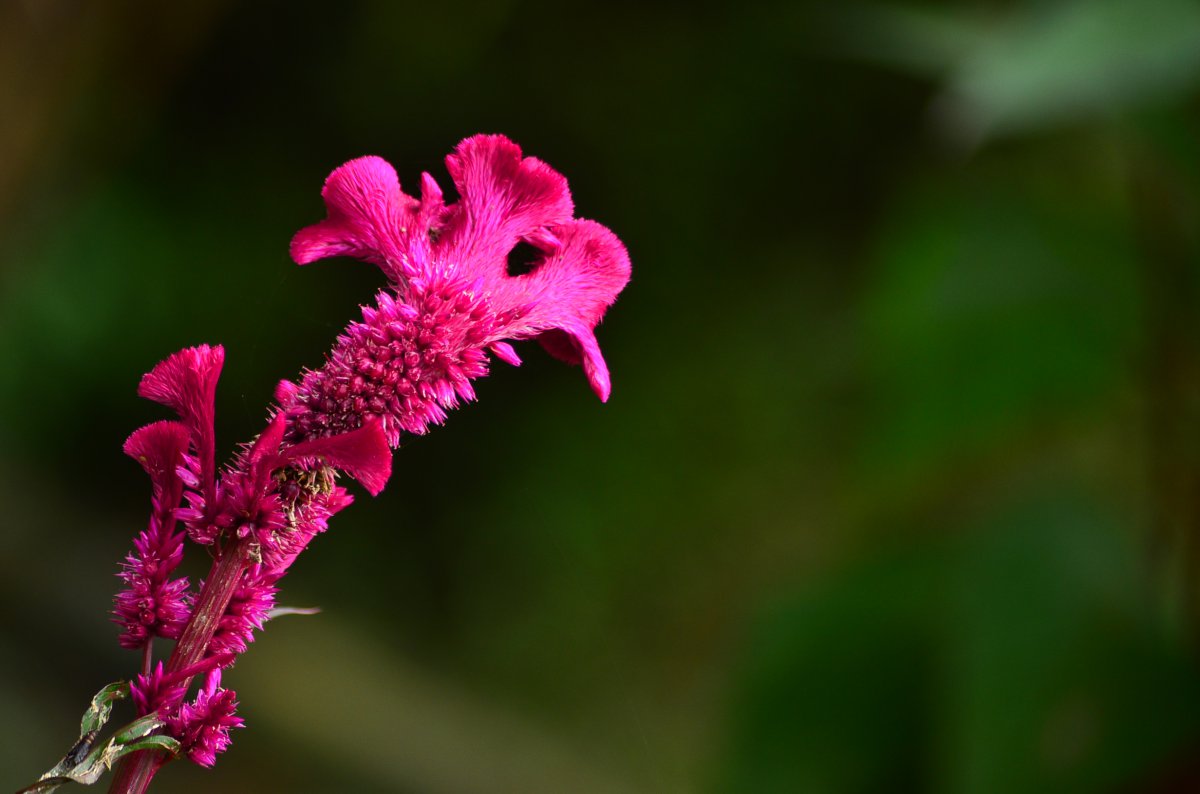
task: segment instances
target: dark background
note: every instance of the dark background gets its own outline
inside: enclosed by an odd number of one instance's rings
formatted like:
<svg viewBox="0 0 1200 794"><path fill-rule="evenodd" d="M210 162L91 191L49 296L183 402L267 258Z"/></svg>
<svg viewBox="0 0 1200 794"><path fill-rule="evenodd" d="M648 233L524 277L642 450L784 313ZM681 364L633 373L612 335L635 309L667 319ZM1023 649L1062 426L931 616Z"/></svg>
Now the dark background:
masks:
<svg viewBox="0 0 1200 794"><path fill-rule="evenodd" d="M280 602L324 611L272 622L229 676L248 724L213 772L174 764L154 791L575 792L1154 792L1200 788L1200 687L1194 650L1195 572L1199 567L1200 6L1180 0L1115 0L882 4L259 3L6 1L0 4L0 790L25 786L69 748L90 693L137 667L107 619L118 564L148 513L148 483L119 447L131 429L167 414L133 394L140 374L178 347L208 341L228 348L218 400L218 441L225 454L260 430L274 382L320 363L335 334L382 283L376 269L341 260L298 269L286 257L291 234L324 216L318 189L332 167L367 152L389 158L411 191L423 169L450 186L440 159L464 136L501 131L569 177L579 213L615 229L633 256L633 280L597 333L615 380L611 402L598 404L581 374L522 344L523 368L498 367L446 426L402 446L388 491L343 513L285 580Z"/></svg>

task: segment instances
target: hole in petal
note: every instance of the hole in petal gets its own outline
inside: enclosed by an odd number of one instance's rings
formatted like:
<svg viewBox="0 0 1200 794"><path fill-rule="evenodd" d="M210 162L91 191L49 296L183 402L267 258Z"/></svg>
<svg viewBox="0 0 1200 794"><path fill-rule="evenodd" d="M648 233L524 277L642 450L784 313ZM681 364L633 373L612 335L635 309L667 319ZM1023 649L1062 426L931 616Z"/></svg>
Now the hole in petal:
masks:
<svg viewBox="0 0 1200 794"><path fill-rule="evenodd" d="M524 275L534 270L545 257L545 253L533 245L522 240L507 254L507 274L511 277Z"/></svg>

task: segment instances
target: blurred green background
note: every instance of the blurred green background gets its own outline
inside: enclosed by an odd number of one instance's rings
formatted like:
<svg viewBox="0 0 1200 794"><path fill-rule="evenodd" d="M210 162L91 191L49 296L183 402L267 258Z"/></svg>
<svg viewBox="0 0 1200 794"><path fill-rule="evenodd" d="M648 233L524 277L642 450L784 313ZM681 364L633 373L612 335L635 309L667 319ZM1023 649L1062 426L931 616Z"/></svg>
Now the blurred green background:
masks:
<svg viewBox="0 0 1200 794"><path fill-rule="evenodd" d="M149 485L119 450L127 432L166 413L133 394L140 374L184 344L223 342L229 353L218 399L218 442L226 452L259 430L274 382L320 362L334 335L382 282L375 269L339 260L300 270L286 258L291 234L323 216L318 189L331 168L361 153L385 155L411 189L423 169L448 185L441 159L460 138L501 131L569 176L579 213L614 228L632 252L634 279L598 332L615 380L612 401L600 406L581 375L524 344L522 369L499 365L444 428L403 445L389 490L342 515L285 579L281 603L324 610L272 623L229 676L249 726L212 772L174 764L154 785L159 792L942 792L949 793L1200 791L1200 685L1195 648L1200 537L1200 5L1182 0L1116 0L877 4L847 3L266 3L9 0L0 4L0 657L0 790L25 786L69 747L88 696L137 666L107 621L117 564L146 520Z"/></svg>

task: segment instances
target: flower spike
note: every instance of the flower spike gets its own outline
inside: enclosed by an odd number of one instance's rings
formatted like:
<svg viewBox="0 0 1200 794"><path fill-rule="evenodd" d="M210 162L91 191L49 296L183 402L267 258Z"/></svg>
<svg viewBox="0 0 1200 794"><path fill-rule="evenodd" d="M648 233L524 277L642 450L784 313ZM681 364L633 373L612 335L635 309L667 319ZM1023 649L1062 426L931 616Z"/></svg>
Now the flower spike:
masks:
<svg viewBox="0 0 1200 794"><path fill-rule="evenodd" d="M132 649L141 648L155 636L177 639L190 614L190 596L187 578L169 578L183 558L183 533L175 533L176 520L175 511L181 500L184 484L177 472L188 445L188 430L181 422L160 421L134 431L125 444L124 451L142 465L152 479L152 510L149 526L134 539L134 552L127 556L118 575L126 585L114 599L113 621L122 626L120 645Z"/></svg>
<svg viewBox="0 0 1200 794"><path fill-rule="evenodd" d="M180 750L193 762L206 768L215 765L216 756L228 748L231 742L230 729L244 727L244 720L234 714L237 707L236 693L232 690L220 688L221 674L218 668L207 675L203 686L194 701L184 704L167 721L168 731L181 742Z"/></svg>
<svg viewBox="0 0 1200 794"><path fill-rule="evenodd" d="M479 135L462 141L444 162L459 199L449 204L433 175L421 174L418 198L404 194L393 166L376 156L357 158L334 170L324 184L325 219L296 233L289 253L299 265L334 256L351 256L379 266L388 283L340 334L322 366L278 383L266 427L219 472L215 456L215 395L225 349L207 345L186 348L166 358L141 379L138 393L176 410L180 420L156 422L132 433L124 447L152 479L152 515L118 574L124 583L113 610L123 647L143 650L143 668L128 686L138 714L167 735L151 735L201 766L211 766L229 744L232 730L243 726L234 692L221 687L221 669L231 666L273 615L279 582L303 550L353 498L337 478L352 476L373 496L382 492L392 473L392 452L406 434L423 434L461 403L476 399L474 381L488 374L491 357L518 367L522 360L510 342L535 338L552 356L580 366L601 401L611 394L609 373L594 330L630 278L630 261L621 240L599 223L577 218L566 178L501 135ZM151 748L122 759L113 791L130 792L150 779L168 757ZM195 594L185 578L170 578L180 562L186 537L206 547L215 562ZM508 258L521 243L538 251L527 272L510 276ZM168 662L151 665L155 636L178 640ZM206 680L189 702L188 687L198 674Z"/></svg>

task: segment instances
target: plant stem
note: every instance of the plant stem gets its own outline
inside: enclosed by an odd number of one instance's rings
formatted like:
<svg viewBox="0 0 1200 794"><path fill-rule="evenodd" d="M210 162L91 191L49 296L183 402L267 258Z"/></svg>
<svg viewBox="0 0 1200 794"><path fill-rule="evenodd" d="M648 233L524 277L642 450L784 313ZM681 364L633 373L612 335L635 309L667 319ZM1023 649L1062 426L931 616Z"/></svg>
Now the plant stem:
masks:
<svg viewBox="0 0 1200 794"><path fill-rule="evenodd" d="M197 600L190 619L172 653L165 668L168 673L186 668L201 660L241 580L243 572L249 564L250 539L245 539L228 548L215 562ZM170 760L164 751L138 751L125 757L118 765L108 794L144 794L157 770Z"/></svg>

